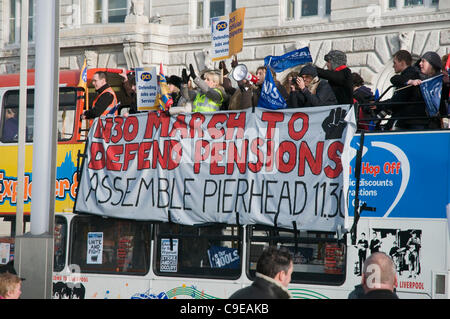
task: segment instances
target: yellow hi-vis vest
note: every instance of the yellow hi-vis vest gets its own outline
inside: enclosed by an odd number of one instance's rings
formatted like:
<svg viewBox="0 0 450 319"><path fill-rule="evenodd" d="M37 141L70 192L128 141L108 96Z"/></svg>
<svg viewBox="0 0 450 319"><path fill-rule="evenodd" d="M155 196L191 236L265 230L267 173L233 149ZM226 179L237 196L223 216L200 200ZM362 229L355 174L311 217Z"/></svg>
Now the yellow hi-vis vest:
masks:
<svg viewBox="0 0 450 319"><path fill-rule="evenodd" d="M218 111L220 108L223 102L223 95L220 89L214 88L214 90L215 90L220 94L221 98L219 103L214 101L210 99L204 94L198 93L193 103L193 112L211 112Z"/></svg>

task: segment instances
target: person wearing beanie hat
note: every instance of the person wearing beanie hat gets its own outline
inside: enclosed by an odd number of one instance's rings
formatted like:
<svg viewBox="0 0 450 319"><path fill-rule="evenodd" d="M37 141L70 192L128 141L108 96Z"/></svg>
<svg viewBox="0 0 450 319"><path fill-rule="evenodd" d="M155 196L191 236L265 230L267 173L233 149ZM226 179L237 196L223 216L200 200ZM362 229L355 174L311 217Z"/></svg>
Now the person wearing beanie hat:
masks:
<svg viewBox="0 0 450 319"><path fill-rule="evenodd" d="M442 67L441 60L440 56L436 53L431 51L425 53L422 57L422 61L420 63L421 68L421 72L428 75L433 75L437 74L441 71ZM433 70L430 69L432 68Z"/></svg>
<svg viewBox="0 0 450 319"><path fill-rule="evenodd" d="M421 79L411 80L406 83L409 85L418 86L423 82L421 81L440 74L441 73L442 65L441 59L437 53L431 51L427 51L417 63L420 69L421 75Z"/></svg>
<svg viewBox="0 0 450 319"><path fill-rule="evenodd" d="M337 100L338 104L353 104L353 89L351 71L346 65L347 61L346 53L338 50L331 50L324 58L326 62L327 70L317 67L316 68L317 73L320 78L327 80L333 91Z"/></svg>
<svg viewBox="0 0 450 319"><path fill-rule="evenodd" d="M169 89L169 93L172 98L173 102L173 106L177 106L181 96L181 87L182 81L181 77L179 77L175 75L171 75L167 80L168 87Z"/></svg>
<svg viewBox="0 0 450 319"><path fill-rule="evenodd" d="M335 70L341 66L346 65L347 61L347 58L345 53L341 51L337 50L331 50L329 53L324 56L324 60L331 65L328 68L331 70Z"/></svg>
<svg viewBox="0 0 450 319"><path fill-rule="evenodd" d="M298 77L296 79L296 85L292 85L287 103L290 108L332 105L337 105L337 100L332 88L327 81L319 79L316 68L311 65L305 65L301 70Z"/></svg>

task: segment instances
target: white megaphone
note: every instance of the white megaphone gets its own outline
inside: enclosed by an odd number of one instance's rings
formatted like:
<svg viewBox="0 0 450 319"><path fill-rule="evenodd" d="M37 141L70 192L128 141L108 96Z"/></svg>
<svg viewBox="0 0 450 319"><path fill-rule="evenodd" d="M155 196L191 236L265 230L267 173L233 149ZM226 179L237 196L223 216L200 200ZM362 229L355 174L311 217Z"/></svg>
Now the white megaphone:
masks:
<svg viewBox="0 0 450 319"><path fill-rule="evenodd" d="M255 84L258 82L258 78L254 75L248 72L246 65L242 64L238 64L233 70L233 79L237 81L241 81L245 79Z"/></svg>

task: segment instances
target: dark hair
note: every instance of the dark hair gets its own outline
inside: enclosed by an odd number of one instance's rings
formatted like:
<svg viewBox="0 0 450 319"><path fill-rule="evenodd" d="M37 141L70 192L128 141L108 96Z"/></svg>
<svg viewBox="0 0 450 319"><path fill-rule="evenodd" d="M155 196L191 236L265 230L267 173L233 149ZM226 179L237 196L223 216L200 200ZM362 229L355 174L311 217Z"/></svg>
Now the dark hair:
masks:
<svg viewBox="0 0 450 319"><path fill-rule="evenodd" d="M364 83L364 81L361 76L357 73L353 72L352 75L352 82L354 87L359 87L363 85Z"/></svg>
<svg viewBox="0 0 450 319"><path fill-rule="evenodd" d="M127 74L127 77L128 81L131 85L135 85L136 83L135 77L135 73L133 72L131 72Z"/></svg>
<svg viewBox="0 0 450 319"><path fill-rule="evenodd" d="M289 251L285 249L281 248L279 249L275 247L271 246L264 250L258 260L256 270L259 273L269 277L273 278L281 271L287 272L292 262L293 258Z"/></svg>
<svg viewBox="0 0 450 319"><path fill-rule="evenodd" d="M404 61L408 66L412 64L412 57L410 53L408 51L404 50L400 50L396 52L393 57L397 59L399 61Z"/></svg>
<svg viewBox="0 0 450 319"><path fill-rule="evenodd" d="M94 73L97 74L100 80L101 79L105 79L105 81L107 77L106 72L101 71L98 71Z"/></svg>

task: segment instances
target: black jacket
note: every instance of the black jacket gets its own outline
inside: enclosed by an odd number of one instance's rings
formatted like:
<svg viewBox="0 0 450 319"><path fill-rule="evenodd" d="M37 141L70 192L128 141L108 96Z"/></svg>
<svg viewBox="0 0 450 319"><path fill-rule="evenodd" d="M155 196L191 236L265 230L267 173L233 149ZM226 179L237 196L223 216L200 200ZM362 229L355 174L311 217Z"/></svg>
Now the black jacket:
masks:
<svg viewBox="0 0 450 319"><path fill-rule="evenodd" d="M360 299L399 299L399 298L396 293L389 290L379 289L375 289L377 290L372 290L363 295L358 298Z"/></svg>
<svg viewBox="0 0 450 319"><path fill-rule="evenodd" d="M292 91L289 96L287 103L290 108L304 107L317 106L334 105L338 104L336 97L330 85L324 80L320 80L316 90L316 94L312 94L309 90L305 88L304 90Z"/></svg>
<svg viewBox="0 0 450 319"><path fill-rule="evenodd" d="M106 92L106 93L99 97L95 104L96 105L93 105L91 109L87 110L84 114L85 114L86 118L91 119L101 116L108 106L112 103L114 98L113 95L108 92ZM106 89L110 87L108 84L106 84L96 91L98 95L100 94Z"/></svg>
<svg viewBox="0 0 450 319"><path fill-rule="evenodd" d="M395 92L392 97L388 102L396 103L403 102L410 102L410 104L404 104L392 105L388 108L392 111L392 117L426 117L427 115L425 110L426 108L420 90L419 86L411 86L411 87ZM417 68L410 66L404 70L398 75L394 75L391 79L391 83L398 89L406 86L408 81L409 80L420 79L420 73ZM398 127L406 129L413 125L427 125L428 121L425 119L410 119L408 120L398 120L397 125Z"/></svg>
<svg viewBox="0 0 450 319"><path fill-rule="evenodd" d="M353 104L353 85L351 71L348 67L343 68L338 71L325 70L317 67L316 69L319 77L327 80L333 90L337 100L339 104Z"/></svg>
<svg viewBox="0 0 450 319"><path fill-rule="evenodd" d="M232 294L229 299L288 299L291 297L287 289L283 287L272 279L266 276L257 273L255 279L251 285L247 287L241 289Z"/></svg>

